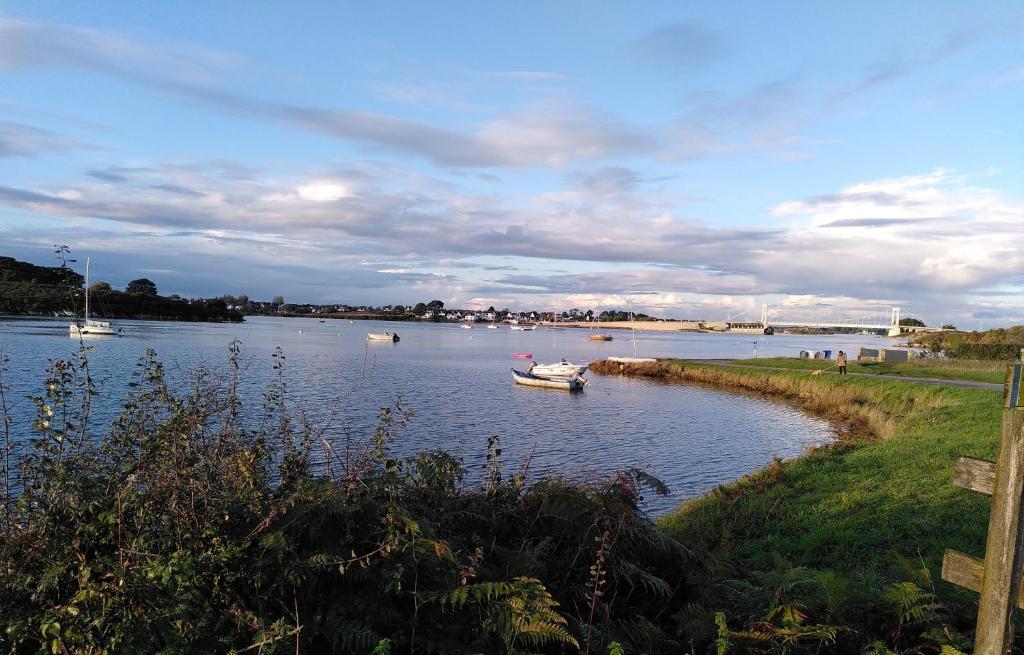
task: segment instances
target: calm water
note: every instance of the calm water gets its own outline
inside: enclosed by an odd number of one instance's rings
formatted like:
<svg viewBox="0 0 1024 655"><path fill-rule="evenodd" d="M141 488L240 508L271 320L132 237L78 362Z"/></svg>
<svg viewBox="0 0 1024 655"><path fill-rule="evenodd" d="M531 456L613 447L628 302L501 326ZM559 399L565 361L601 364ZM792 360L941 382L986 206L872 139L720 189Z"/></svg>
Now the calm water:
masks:
<svg viewBox="0 0 1024 655"><path fill-rule="evenodd" d="M362 438L371 434L377 409L398 397L416 413L394 447L401 453L442 448L461 456L472 474L481 469L488 435L499 434L509 465L521 463L535 447L531 470L594 476L629 466L641 466L666 482L674 493L669 499L651 499L648 505L654 512L670 510L681 500L760 468L774 456L791 457L834 436L829 424L782 404L715 390L630 379L590 375L591 385L578 394L514 386L508 369L529 364L512 358L513 352L529 352L539 361L566 359L583 362L609 355L633 355L628 331L617 332L613 342L590 342L584 329L520 331L460 328L454 325L269 318L254 317L239 325L130 321L116 321L124 336L92 339L91 367L100 385L99 417L108 423L127 388L128 373L147 347L153 349L176 377L197 365L220 366L227 361L227 344L234 338L242 339L244 352L251 360L247 403L256 407L272 366L271 352L278 344L285 349L287 378L293 400L336 433ZM637 349L641 356L713 357L750 357L756 339L759 356L796 355L800 349L842 349L855 352L858 345L877 346L885 340L863 336L765 336L664 333L636 333ZM7 377L16 399L39 392L47 359L71 357L78 343L67 336L67 320L2 318L0 322L0 346L9 356ZM33 407L20 399L15 409L18 437L26 438ZM366 342L366 332L396 330L402 338L399 344Z"/></svg>

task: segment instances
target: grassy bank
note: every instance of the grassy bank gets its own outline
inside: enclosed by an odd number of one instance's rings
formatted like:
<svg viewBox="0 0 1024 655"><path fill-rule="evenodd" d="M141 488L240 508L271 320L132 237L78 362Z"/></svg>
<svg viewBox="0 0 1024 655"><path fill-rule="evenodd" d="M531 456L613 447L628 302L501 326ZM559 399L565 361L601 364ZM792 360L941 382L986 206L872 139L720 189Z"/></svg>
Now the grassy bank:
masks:
<svg viewBox="0 0 1024 655"><path fill-rule="evenodd" d="M765 394L797 403L812 412L857 425L860 437L776 465L689 502L659 523L662 529L714 563L716 584L707 601L709 608L725 612L734 642L755 641L753 635L782 629L778 613L771 619L772 608L788 602L799 609L801 625L826 625L837 629L833 648L853 653L878 641L893 649L936 649L942 643L969 647L977 597L938 580L943 550L950 546L981 556L988 519L988 499L951 485L955 457L962 455L994 459L1000 430L998 392L926 385L882 378L811 377L802 371L762 371L664 360L654 365L624 366L622 373L705 384ZM619 373L619 367L599 363L591 368L598 373Z"/></svg>
<svg viewBox="0 0 1024 655"><path fill-rule="evenodd" d="M860 364L850 360L848 372L885 376L975 381L1002 384L1007 362L984 360L956 359L920 359L897 363L870 363ZM798 370L835 370L835 361L830 361L790 358L761 358L738 360L733 363L740 365L768 368L782 368Z"/></svg>

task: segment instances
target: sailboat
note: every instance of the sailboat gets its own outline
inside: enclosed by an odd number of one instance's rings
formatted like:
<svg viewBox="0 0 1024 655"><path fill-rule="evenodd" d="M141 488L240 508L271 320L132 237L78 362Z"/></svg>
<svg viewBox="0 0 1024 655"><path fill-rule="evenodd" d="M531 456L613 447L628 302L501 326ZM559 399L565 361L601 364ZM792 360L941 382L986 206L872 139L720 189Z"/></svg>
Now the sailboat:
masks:
<svg viewBox="0 0 1024 655"><path fill-rule="evenodd" d="M89 288L89 278L90 260L88 257L86 263L85 286L85 302L84 323L73 322L69 324L69 335L72 337L79 337L87 335L100 335L111 336L117 334L117 330L111 327L110 323L105 321L97 321L90 319Z"/></svg>
<svg viewBox="0 0 1024 655"><path fill-rule="evenodd" d="M630 324L632 335L632 342L634 353L633 357L623 356L614 356L608 357L608 361L620 363L655 363L657 360L653 358L642 358L638 357L635 335L635 328L633 325L633 311L632 302L630 299Z"/></svg>
<svg viewBox="0 0 1024 655"><path fill-rule="evenodd" d="M591 333L588 338L592 341L612 341L613 337L609 334L594 332L595 326L591 326Z"/></svg>

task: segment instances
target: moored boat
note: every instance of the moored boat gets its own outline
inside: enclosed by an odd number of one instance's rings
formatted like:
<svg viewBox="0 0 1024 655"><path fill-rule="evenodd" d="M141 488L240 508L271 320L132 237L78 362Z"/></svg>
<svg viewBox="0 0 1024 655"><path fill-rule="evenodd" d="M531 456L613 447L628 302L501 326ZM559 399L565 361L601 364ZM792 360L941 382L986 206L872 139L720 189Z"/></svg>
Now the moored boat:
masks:
<svg viewBox="0 0 1024 655"><path fill-rule="evenodd" d="M382 333L371 333L373 332L367 334L367 339L373 341L387 341L396 342L401 341L397 333L386 332Z"/></svg>
<svg viewBox="0 0 1024 655"><path fill-rule="evenodd" d="M576 376L581 375L587 371L589 365L584 365L574 364L567 361L563 358L560 362L548 364L533 364L528 372L536 376L547 377L570 378Z"/></svg>
<svg viewBox="0 0 1024 655"><path fill-rule="evenodd" d="M82 323L75 322L69 323L69 334L71 337L94 336L112 336L118 334L118 330L112 327L110 323L105 321L90 320L89 282L90 258L87 258L86 264L85 285L85 302L84 319Z"/></svg>
<svg viewBox="0 0 1024 655"><path fill-rule="evenodd" d="M513 357L519 359L532 359L534 354L530 353L518 353L518 352L513 354Z"/></svg>
<svg viewBox="0 0 1024 655"><path fill-rule="evenodd" d="M533 375L516 369L512 369L512 373L515 383L520 385L562 390L569 391L578 391L583 389L585 381L578 377L568 378L547 378Z"/></svg>
<svg viewBox="0 0 1024 655"><path fill-rule="evenodd" d="M589 340L596 341L612 341L613 339L612 335L602 334L593 334L589 336Z"/></svg>

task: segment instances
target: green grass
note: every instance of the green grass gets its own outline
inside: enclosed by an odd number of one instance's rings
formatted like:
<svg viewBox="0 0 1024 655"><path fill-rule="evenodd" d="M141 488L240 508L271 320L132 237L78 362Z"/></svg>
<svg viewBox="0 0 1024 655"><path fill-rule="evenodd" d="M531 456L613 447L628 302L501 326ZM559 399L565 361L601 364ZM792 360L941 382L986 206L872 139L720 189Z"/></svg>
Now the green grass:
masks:
<svg viewBox="0 0 1024 655"><path fill-rule="evenodd" d="M995 459L1000 431L1000 394L993 391L917 384L908 381L830 376L813 378L801 372L777 371L769 372L683 363L688 375L708 380L718 376L730 386L778 388L778 395L819 401L810 408L825 414L832 401L847 402L854 397L884 418L885 437L821 449L722 487L683 505L677 512L660 520L661 529L715 561L718 578L742 578L751 571L770 570L782 559L794 565L829 571L844 580L875 579L877 588L906 578L907 562L923 562L937 581L944 549L955 548L982 557L988 518L988 497L952 486L953 466L958 455ZM952 609L956 624L971 626L977 596L940 581L936 582L939 599Z"/></svg>
<svg viewBox="0 0 1024 655"><path fill-rule="evenodd" d="M1004 379L1006 362L971 360L954 360L922 359L899 363L873 363L859 364L851 360L848 369L849 373L859 373L872 375L963 380L1001 384ZM823 369L835 372L835 361L829 361L789 358L761 358L738 360L734 364L757 367L807 370Z"/></svg>

